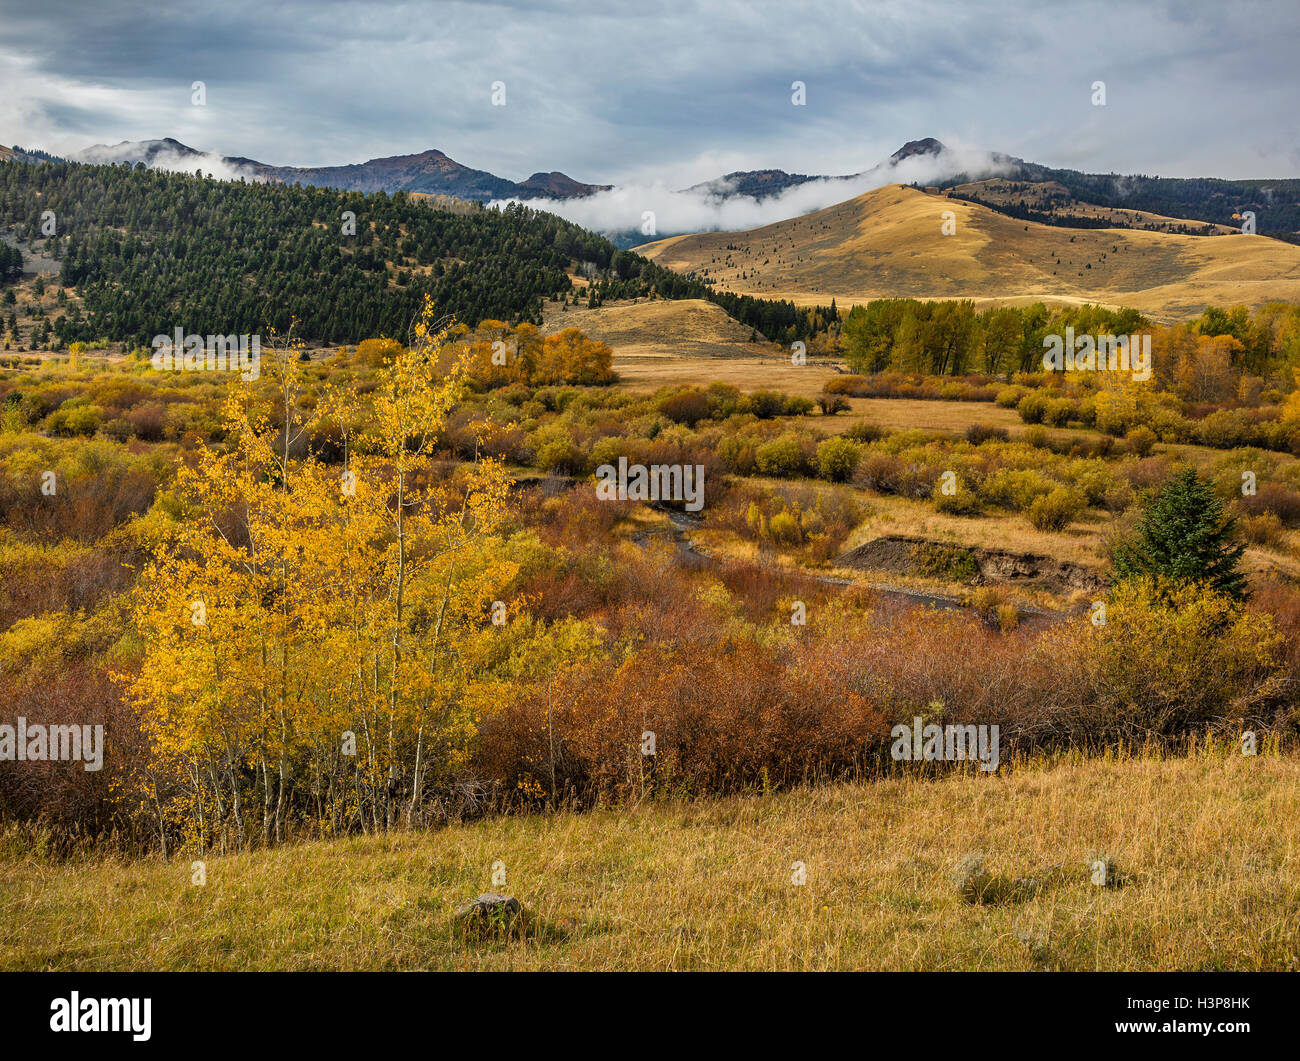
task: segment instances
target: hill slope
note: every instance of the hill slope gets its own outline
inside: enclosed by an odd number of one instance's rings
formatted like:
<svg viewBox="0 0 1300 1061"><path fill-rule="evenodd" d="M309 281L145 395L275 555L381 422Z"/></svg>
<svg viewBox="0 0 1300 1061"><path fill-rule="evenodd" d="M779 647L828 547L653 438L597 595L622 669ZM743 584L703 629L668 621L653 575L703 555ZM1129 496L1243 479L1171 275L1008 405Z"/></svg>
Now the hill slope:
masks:
<svg viewBox="0 0 1300 1061"><path fill-rule="evenodd" d="M404 335L426 292L440 309L471 325L485 318L540 320L543 302L570 291L568 272L575 260L608 266L616 250L606 241L554 216L519 207L499 212L474 205L448 211L406 195L384 196L287 185L203 180L187 174L60 162L36 166L0 161L0 226L9 226L28 257L36 250L61 262L61 283L75 288L81 300L51 323L60 342L129 341L141 345L177 326L201 333L260 333L269 325L284 334L297 316L296 334L313 341L347 343L382 334ZM57 237L42 238L39 219L47 208L60 219Z"/></svg>
<svg viewBox="0 0 1300 1061"><path fill-rule="evenodd" d="M561 313L555 303L544 304L544 329L549 332L576 325L591 338L605 342L614 348L618 357L753 357L756 345L751 341L752 330L732 318L719 306L703 299L614 301L593 310L579 305Z"/></svg>
<svg viewBox="0 0 1300 1061"><path fill-rule="evenodd" d="M949 196L982 205L1015 218L1070 228L1123 228L1197 235L1231 235L1240 233L1240 227L1161 215L1148 211L1100 205L1075 198L1066 186L1054 181L1034 183L995 177L945 189Z"/></svg>
<svg viewBox="0 0 1300 1061"><path fill-rule="evenodd" d="M1158 317L1182 317L1200 312L1207 303L1259 305L1274 299L1300 301L1300 248L1261 236L1199 237L1165 232L1112 229L1071 229L1018 220L982 206L893 184L809 215L742 233L705 233L662 240L637 250L666 267L714 281L719 291L790 300L799 304L826 303L833 297L843 306L880 297L969 298L1005 301L1097 302L1133 307ZM943 235L943 212L955 215L956 233Z"/></svg>

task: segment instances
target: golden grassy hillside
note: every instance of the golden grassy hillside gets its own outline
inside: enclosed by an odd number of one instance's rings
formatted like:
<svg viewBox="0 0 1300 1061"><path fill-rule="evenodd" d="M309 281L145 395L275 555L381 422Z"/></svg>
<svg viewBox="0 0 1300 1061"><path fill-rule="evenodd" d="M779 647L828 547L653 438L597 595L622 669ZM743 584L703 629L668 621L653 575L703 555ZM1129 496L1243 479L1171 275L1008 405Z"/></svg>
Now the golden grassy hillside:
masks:
<svg viewBox="0 0 1300 1061"><path fill-rule="evenodd" d="M614 351L614 368L621 382L634 391L652 391L666 385L707 384L718 380L747 390L769 387L814 398L835 373L828 365L793 367L787 349L764 341L751 341L752 331L726 314L720 306L702 299L672 301L642 299L609 303L596 309L570 306L562 313L556 304L544 303L543 330L549 334L570 327L578 327L589 337L608 343Z"/></svg>
<svg viewBox="0 0 1300 1061"><path fill-rule="evenodd" d="M544 331L549 334L569 327L578 327L589 337L609 344L619 355L627 357L752 357L762 346L751 341L752 331L729 316L721 307L704 299L668 300L637 299L609 303L596 309L570 306L562 312L556 303L544 303Z"/></svg>
<svg viewBox="0 0 1300 1061"><path fill-rule="evenodd" d="M1180 759L1080 759L929 780L913 777L774 795L628 807L590 813L499 818L435 831L300 844L272 851L206 859L206 885L192 885L191 859L127 861L109 858L53 864L26 855L0 854L0 968L35 970L325 970L404 969L893 970L1295 970L1300 967L1300 843L1300 763L1288 756L1245 757L1231 749ZM535 917L532 939L466 941L451 932L451 914L458 904L490 889L490 866L505 863L506 887ZM973 854L982 854L990 886L980 904L963 899L954 871ZM1098 855L1114 859L1113 887L1093 884L1091 866ZM791 883L796 861L806 868L806 884Z"/></svg>
<svg viewBox="0 0 1300 1061"><path fill-rule="evenodd" d="M734 386L745 392L771 388L783 393L816 399L828 381L837 374L825 364L794 367L787 357L772 354L706 359L687 356L627 356L615 347L614 368L620 383L633 393L651 393L665 386L705 386L717 382ZM841 426L849 426L847 419Z"/></svg>
<svg viewBox="0 0 1300 1061"><path fill-rule="evenodd" d="M1207 303L1259 305L1270 300L1300 301L1300 247L1256 235L1204 237L1120 229L1070 229L1020 221L984 207L893 184L808 215L741 233L704 233L665 239L637 249L674 270L707 274L722 290L811 304L836 300L842 307L880 297L973 298L982 302L1093 302L1137 308L1158 318L1183 318L1200 312ZM942 213L955 214L956 234L942 235Z"/></svg>

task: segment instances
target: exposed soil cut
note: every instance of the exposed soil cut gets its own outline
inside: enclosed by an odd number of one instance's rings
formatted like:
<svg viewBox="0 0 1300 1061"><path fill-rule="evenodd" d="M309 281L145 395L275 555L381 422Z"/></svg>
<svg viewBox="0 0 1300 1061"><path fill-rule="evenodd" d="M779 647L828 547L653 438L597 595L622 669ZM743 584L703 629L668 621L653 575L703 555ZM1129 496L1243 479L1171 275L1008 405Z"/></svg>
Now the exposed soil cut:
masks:
<svg viewBox="0 0 1300 1061"><path fill-rule="evenodd" d="M970 585L1019 584L1062 594L1078 590L1095 592L1108 587L1107 579L1084 567L1048 556L960 545L901 535L889 535L865 543L840 555L834 562L835 566L861 570L884 571L900 575L924 576L962 582Z"/></svg>

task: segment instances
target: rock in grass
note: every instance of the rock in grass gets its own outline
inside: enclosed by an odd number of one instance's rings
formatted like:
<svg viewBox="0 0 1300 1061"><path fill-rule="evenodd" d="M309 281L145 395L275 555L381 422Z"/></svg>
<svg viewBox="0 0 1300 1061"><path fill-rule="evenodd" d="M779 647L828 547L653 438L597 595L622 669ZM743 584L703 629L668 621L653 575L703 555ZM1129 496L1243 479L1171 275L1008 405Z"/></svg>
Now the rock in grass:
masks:
<svg viewBox="0 0 1300 1061"><path fill-rule="evenodd" d="M982 903L987 901L997 889L997 878L986 869L983 856L976 854L969 854L963 857L956 870L954 877L958 893L963 901L970 904Z"/></svg>
<svg viewBox="0 0 1300 1061"><path fill-rule="evenodd" d="M1022 902L1032 899L1039 892L1040 882L1034 877L1009 878L989 872L985 866L983 856L976 854L969 854L962 859L956 870L955 881L958 893L962 900L969 904L998 904Z"/></svg>
<svg viewBox="0 0 1300 1061"><path fill-rule="evenodd" d="M1114 858L1104 854L1095 854L1089 858L1090 879L1093 885L1108 888L1121 888L1130 882L1131 876L1119 867Z"/></svg>
<svg viewBox="0 0 1300 1061"><path fill-rule="evenodd" d="M493 893L485 893L458 907L453 915L453 925L459 931L466 934L482 936L509 934L522 928L524 919L522 906L517 899Z"/></svg>

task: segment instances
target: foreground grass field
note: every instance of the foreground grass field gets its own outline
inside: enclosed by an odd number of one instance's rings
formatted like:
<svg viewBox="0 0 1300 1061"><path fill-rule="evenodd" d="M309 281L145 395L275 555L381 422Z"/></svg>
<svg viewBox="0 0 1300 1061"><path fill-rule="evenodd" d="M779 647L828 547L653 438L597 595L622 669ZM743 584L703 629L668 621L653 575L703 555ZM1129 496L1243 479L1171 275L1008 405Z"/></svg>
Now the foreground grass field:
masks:
<svg viewBox="0 0 1300 1061"><path fill-rule="evenodd" d="M352 970L356 969L757 970L1297 970L1300 962L1300 760L1269 755L1245 757L1230 751L1179 759L1077 760L1007 768L999 775L839 785L787 794L532 817L499 818L433 832L322 842L206 860L206 885L192 885L191 860L46 862L10 851L0 863L0 968L36 970ZM533 938L469 942L450 930L454 907L491 887L491 865L503 861L508 883L494 890L517 896L544 927ZM981 852L989 874L1019 882L1015 895L984 904L964 902L955 880L959 863ZM1109 886L1094 885L1090 865L1098 855L1114 860ZM806 884L791 883L796 862L806 866Z"/></svg>

